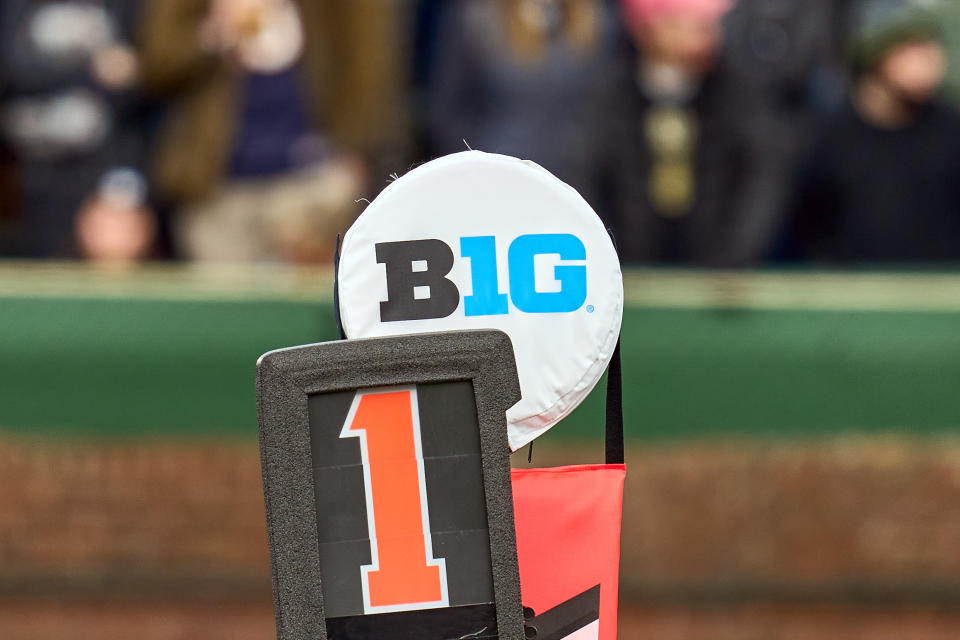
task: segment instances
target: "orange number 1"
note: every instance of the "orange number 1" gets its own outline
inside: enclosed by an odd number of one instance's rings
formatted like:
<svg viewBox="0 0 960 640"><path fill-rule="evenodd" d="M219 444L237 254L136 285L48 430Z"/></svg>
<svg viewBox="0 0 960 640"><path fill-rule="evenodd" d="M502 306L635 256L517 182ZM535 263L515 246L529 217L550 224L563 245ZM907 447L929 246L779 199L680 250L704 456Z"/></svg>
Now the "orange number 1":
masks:
<svg viewBox="0 0 960 640"><path fill-rule="evenodd" d="M406 387L356 393L340 437L359 437L365 484L366 504L372 563L361 567L361 575L365 614L435 608L449 606L444 558L433 559L427 503L416 388Z"/></svg>

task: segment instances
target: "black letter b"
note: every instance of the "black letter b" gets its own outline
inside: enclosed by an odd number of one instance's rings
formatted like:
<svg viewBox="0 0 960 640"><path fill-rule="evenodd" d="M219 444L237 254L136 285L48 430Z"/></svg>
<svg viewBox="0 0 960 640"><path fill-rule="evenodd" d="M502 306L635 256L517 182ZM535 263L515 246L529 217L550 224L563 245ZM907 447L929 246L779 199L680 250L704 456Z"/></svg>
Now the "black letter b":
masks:
<svg viewBox="0 0 960 640"><path fill-rule="evenodd" d="M385 265L386 271L388 299L380 304L381 322L442 318L451 315L459 305L460 295L456 285L445 277L453 267L454 254L447 244L437 239L380 243L375 245L377 262ZM415 291L417 287L429 288L429 296L418 298ZM426 269L415 271L413 262L426 262Z"/></svg>

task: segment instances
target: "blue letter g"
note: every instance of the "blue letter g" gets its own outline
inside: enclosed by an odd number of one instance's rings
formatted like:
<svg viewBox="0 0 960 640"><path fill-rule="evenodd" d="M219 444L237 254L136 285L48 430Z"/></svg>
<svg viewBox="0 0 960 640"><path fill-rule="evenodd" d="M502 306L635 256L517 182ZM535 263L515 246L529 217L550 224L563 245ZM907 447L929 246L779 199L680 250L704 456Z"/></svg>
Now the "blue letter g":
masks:
<svg viewBox="0 0 960 640"><path fill-rule="evenodd" d="M537 292L535 286L535 255L559 255L561 260L586 260L585 247L580 239L570 234L536 234L519 236L510 246L508 256L511 300L519 310L528 313L559 313L576 311L585 303L587 291L586 265L559 265L554 268L554 277L562 284L559 292Z"/></svg>

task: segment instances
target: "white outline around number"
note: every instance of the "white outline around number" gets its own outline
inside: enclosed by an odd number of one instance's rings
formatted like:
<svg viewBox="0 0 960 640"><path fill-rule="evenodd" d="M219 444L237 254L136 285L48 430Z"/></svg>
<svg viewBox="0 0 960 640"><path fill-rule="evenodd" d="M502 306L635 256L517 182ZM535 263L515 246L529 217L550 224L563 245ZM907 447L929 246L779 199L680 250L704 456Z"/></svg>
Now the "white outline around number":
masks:
<svg viewBox="0 0 960 640"><path fill-rule="evenodd" d="M361 457L363 469L367 519L371 550L371 564L360 566L364 610L364 614L396 612L449 607L448 583L444 558L434 558L433 553L429 517L419 415L418 396L415 386L401 386L380 388L356 392L339 438L357 437L360 441ZM351 428L361 401L365 395L375 395L408 391L411 405L410 412L417 462L422 524L424 537L427 566L439 566L442 599L438 601L421 602L402 604L373 606L370 601L369 582L368 573L379 570L379 557L376 533L370 465L366 429Z"/></svg>

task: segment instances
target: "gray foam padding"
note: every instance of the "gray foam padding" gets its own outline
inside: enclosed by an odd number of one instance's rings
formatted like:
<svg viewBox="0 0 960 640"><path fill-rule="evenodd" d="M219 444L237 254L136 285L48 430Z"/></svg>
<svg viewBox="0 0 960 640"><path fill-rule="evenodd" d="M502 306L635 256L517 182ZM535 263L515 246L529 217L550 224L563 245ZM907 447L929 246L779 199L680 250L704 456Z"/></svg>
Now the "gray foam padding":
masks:
<svg viewBox="0 0 960 640"><path fill-rule="evenodd" d="M257 363L257 389L261 460L278 640L327 640L321 583L316 506L308 406L308 395L368 388L465 380L473 383L477 408L499 639L522 640L524 636L505 411L521 398L512 342L503 331L458 331L332 342L273 351L262 356Z"/></svg>

